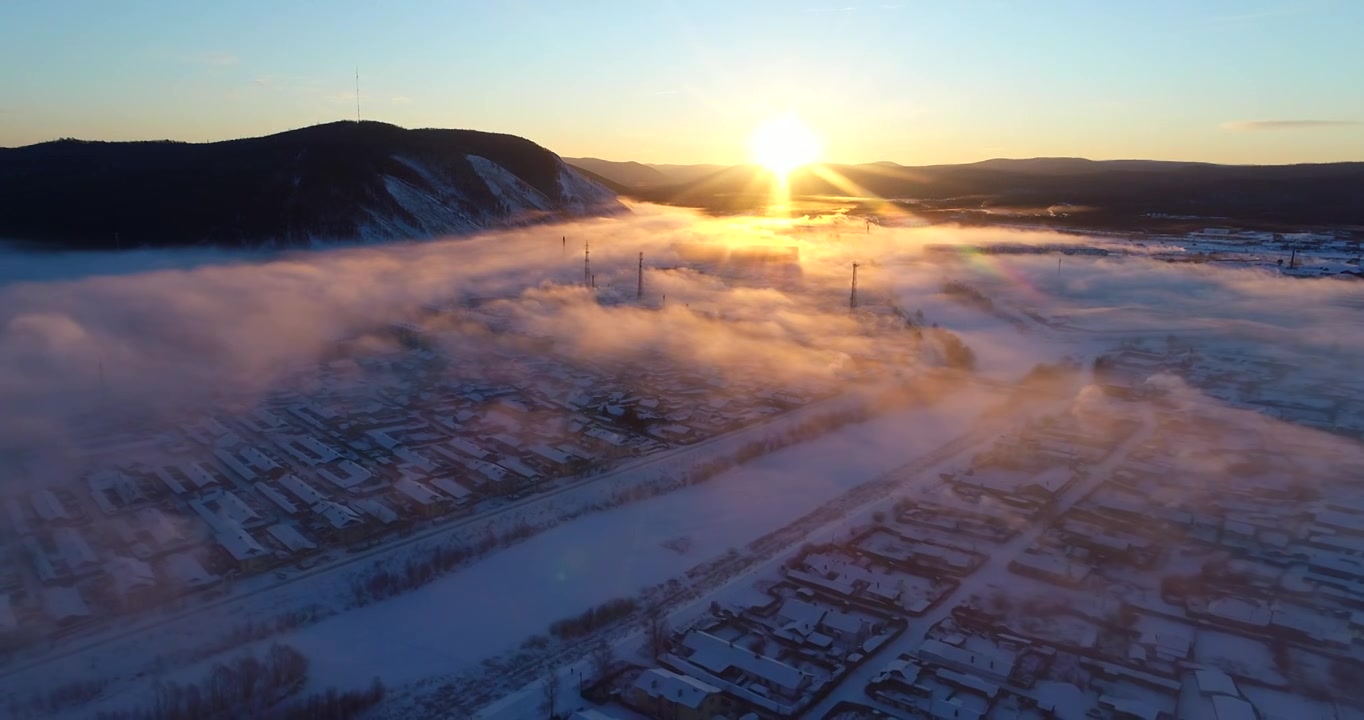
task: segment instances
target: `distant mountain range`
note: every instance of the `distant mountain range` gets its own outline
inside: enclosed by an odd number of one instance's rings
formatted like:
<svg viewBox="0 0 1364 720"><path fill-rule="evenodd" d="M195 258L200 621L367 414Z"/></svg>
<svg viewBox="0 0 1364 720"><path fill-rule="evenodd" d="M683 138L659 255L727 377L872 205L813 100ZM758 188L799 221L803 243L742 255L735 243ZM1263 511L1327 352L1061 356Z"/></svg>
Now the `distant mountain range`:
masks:
<svg viewBox="0 0 1364 720"><path fill-rule="evenodd" d="M1036 158L1032 159L996 159L962 165L904 166L889 162L848 165L831 164L795 171L789 180L792 196L810 198L840 197L870 213L889 202L926 219L985 224L1016 221L1020 216L1059 226L1139 228L1170 225L1173 218L1192 224L1228 221L1269 227L1334 224L1364 226L1364 162L1259 166L1137 160L1095 161L1077 158ZM768 203L770 178L755 166L670 166L571 158L566 161L603 179L620 193L644 200L706 209L713 212L744 212Z"/></svg>
<svg viewBox="0 0 1364 720"><path fill-rule="evenodd" d="M209 143L56 141L18 148L0 148L0 238L59 248L102 248L206 244L232 246L420 238L624 211L614 192L567 165L554 153L520 137L466 130L406 129L378 122L336 122L262 137Z"/></svg>

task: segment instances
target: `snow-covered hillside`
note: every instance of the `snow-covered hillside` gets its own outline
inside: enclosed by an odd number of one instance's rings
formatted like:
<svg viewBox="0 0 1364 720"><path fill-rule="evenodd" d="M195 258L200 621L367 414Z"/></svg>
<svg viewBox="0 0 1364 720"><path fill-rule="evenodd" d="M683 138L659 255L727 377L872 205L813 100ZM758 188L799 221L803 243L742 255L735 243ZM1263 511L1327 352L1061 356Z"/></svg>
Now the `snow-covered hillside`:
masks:
<svg viewBox="0 0 1364 720"><path fill-rule="evenodd" d="M105 143L67 140L5 150L5 172L0 174L0 236L49 247L102 249L199 245L255 247L339 242L417 239L625 211L610 190L581 175L551 151L521 137L465 130L407 129L376 122L338 122L256 138L199 144L162 142Z"/></svg>
<svg viewBox="0 0 1364 720"><path fill-rule="evenodd" d="M364 204L366 219L360 226L358 236L369 241L424 238L563 219L614 214L627 211L612 191L585 177L557 158L557 197L553 197L492 160L471 153L463 158L473 170L472 176L461 177L444 162L438 164L412 157L394 156L400 171L383 175L383 194Z"/></svg>

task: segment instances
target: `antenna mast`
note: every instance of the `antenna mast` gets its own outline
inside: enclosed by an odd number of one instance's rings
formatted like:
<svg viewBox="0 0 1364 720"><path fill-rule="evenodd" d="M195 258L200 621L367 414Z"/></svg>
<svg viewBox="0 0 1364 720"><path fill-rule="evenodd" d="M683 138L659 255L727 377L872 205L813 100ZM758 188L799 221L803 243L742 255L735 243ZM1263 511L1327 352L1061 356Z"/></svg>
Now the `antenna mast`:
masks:
<svg viewBox="0 0 1364 720"><path fill-rule="evenodd" d="M850 309L856 309L858 301L857 292L857 270L860 264L856 263L852 263L852 278L850 298Z"/></svg>
<svg viewBox="0 0 1364 720"><path fill-rule="evenodd" d="M642 299L643 283L643 254L641 251L639 254L638 278L637 287L637 301Z"/></svg>
<svg viewBox="0 0 1364 720"><path fill-rule="evenodd" d="M360 100L360 88L358 67L357 65L355 74L356 92L356 117L357 123L361 123Z"/></svg>
<svg viewBox="0 0 1364 720"><path fill-rule="evenodd" d="M590 241L585 241L584 248L584 287L591 287L592 282L592 278L590 270Z"/></svg>

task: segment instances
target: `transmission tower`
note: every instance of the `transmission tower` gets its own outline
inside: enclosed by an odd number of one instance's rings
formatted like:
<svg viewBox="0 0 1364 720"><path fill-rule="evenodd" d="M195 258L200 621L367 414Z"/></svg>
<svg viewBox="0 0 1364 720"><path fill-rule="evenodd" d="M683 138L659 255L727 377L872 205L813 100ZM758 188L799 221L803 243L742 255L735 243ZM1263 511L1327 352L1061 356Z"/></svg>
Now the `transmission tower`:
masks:
<svg viewBox="0 0 1364 720"><path fill-rule="evenodd" d="M860 264L856 263L852 263L852 277L850 297L850 309L856 309L858 305L857 286L857 270Z"/></svg>

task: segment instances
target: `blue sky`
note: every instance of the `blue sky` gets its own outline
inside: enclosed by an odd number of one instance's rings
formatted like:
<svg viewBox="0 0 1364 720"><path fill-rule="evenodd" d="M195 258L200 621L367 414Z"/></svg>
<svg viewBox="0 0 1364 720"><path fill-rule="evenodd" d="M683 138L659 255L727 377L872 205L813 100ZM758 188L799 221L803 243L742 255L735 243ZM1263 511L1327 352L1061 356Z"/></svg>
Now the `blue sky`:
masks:
<svg viewBox="0 0 1364 720"><path fill-rule="evenodd" d="M909 165L1034 156L1134 157L1260 163L1364 160L1364 3L1357 0L1145 0L807 0L585 0L476 2L461 0L210 2L162 0L6 0L0 4L0 147L57 138L209 140L254 135L354 116L354 71L360 66L363 117L409 126L464 127L521 134L563 155L678 163L744 161L749 130L772 116L793 111L822 136L828 160L855 162L889 159Z"/></svg>

